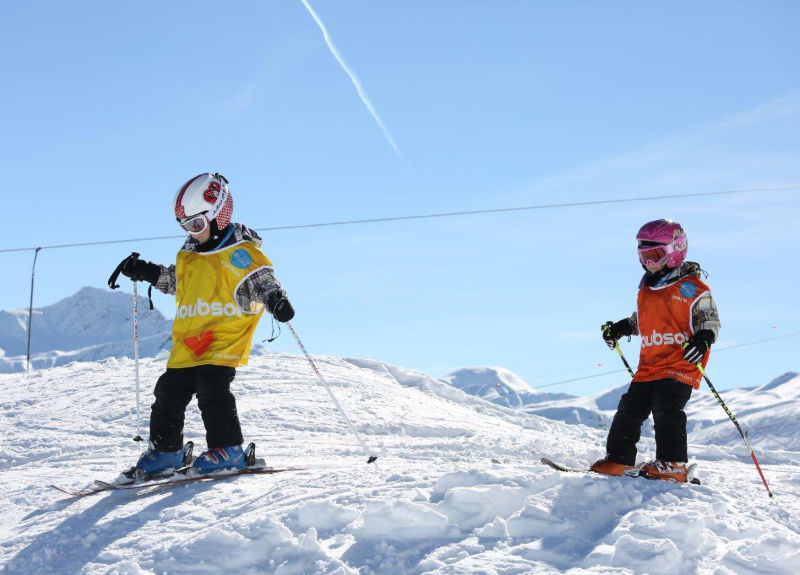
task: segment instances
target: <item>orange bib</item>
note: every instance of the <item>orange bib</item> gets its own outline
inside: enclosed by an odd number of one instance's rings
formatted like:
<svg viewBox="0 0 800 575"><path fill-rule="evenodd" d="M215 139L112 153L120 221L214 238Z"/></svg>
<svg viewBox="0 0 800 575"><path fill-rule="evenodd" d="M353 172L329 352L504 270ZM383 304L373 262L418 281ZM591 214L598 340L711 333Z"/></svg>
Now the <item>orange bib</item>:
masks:
<svg viewBox="0 0 800 575"><path fill-rule="evenodd" d="M176 267L176 314L173 324L173 344L167 368L180 368L209 364L236 367L247 363L256 326L264 308L263 304L254 304L253 309L240 309L234 293L250 274L264 267L271 267L271 262L252 242L242 241L220 250L205 253L185 251L178 252Z"/></svg>
<svg viewBox="0 0 800 575"><path fill-rule="evenodd" d="M691 276L671 285L661 288L641 287L638 294L638 325L641 338L641 348L638 368L632 381L641 382L670 378L680 381L698 389L702 376L694 365L684 359L681 344L689 341L693 335L692 326L692 310L699 297L711 289L696 276ZM709 351L702 358L704 368L708 360Z"/></svg>

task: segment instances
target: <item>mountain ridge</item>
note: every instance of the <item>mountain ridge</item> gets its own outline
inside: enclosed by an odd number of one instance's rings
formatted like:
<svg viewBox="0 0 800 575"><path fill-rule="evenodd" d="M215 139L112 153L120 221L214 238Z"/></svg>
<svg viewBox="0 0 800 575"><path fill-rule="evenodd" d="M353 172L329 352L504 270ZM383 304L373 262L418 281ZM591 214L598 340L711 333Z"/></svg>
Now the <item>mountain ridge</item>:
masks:
<svg viewBox="0 0 800 575"><path fill-rule="evenodd" d="M458 370L440 379L464 392L495 404L570 424L580 424L603 430L609 429L621 396L627 391L629 384L605 390L591 396L577 396L537 392L521 378L506 368L488 367L471 367ZM792 421L800 410L800 374L789 371L761 385L726 390L719 393L741 425L749 432L749 438L754 446L773 449L800 450L800 436L794 435ZM700 390L694 392L685 409L690 442L698 444L716 444L736 447L742 444L741 436L713 395L703 384ZM651 417L642 426L642 437L655 437Z"/></svg>
<svg viewBox="0 0 800 575"><path fill-rule="evenodd" d="M91 361L112 357L133 357L133 295L91 287L83 287L78 292L51 305L33 309L31 325L31 366L36 369L52 367L75 361ZM0 311L0 373L12 373L26 370L28 309ZM150 310L147 297L139 296L137 301L139 332L139 356L144 357L154 356L160 351L171 347L171 320L167 320L158 310Z"/></svg>

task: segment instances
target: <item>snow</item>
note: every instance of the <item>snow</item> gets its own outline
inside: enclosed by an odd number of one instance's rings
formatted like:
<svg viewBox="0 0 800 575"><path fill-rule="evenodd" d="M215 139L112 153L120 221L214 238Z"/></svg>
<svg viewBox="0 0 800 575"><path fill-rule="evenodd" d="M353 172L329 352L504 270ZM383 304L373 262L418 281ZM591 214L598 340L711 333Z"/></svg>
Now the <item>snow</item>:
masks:
<svg viewBox="0 0 800 575"><path fill-rule="evenodd" d="M302 355L277 354L254 357L238 374L233 386L246 439L256 441L258 454L274 466L308 466L307 470L191 484L170 489L112 492L74 500L48 487L50 483L81 488L96 478L110 479L135 460L142 445L130 441L136 426L132 360L125 358L79 363L23 374L0 374L3 397L0 410L0 491L6 503L0 512L0 570L4 573L281 573L609 573L796 573L800 552L800 505L797 498L800 454L788 449L758 449L758 457L777 499L770 501L745 448L697 441L690 435L690 450L703 486L557 472L538 463L543 454L576 467L603 455L604 430L551 420L473 397L428 375L372 360L319 357L316 362L367 446L380 456L371 466ZM142 414L147 415L151 388L164 366L163 355L141 360ZM202 424L194 401L187 410L186 437L204 445ZM639 457L653 456L652 440L643 439ZM763 388L760 394L789 392L781 383Z"/></svg>

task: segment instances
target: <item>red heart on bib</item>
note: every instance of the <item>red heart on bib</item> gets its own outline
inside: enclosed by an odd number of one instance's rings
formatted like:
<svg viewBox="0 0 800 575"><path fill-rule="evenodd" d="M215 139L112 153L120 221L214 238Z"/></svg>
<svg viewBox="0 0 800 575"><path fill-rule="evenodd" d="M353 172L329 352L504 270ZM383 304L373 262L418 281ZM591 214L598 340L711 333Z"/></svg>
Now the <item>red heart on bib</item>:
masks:
<svg viewBox="0 0 800 575"><path fill-rule="evenodd" d="M211 344L214 340L214 333L210 330L206 330L196 337L192 336L188 337L183 340L187 347L189 347L195 356L198 357L202 356L208 349Z"/></svg>

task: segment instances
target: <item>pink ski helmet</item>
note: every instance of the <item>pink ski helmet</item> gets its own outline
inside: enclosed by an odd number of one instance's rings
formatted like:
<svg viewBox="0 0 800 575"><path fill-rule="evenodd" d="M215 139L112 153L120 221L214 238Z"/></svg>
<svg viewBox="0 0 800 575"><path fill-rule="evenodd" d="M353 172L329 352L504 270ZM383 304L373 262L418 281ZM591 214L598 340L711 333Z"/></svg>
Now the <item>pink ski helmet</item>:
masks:
<svg viewBox="0 0 800 575"><path fill-rule="evenodd" d="M647 263L658 264L665 264L667 268L674 268L680 265L685 259L688 247L688 237L679 223L666 219L660 219L646 223L642 226L637 234L639 260L645 267Z"/></svg>
<svg viewBox="0 0 800 575"><path fill-rule="evenodd" d="M194 217L203 214L208 224L215 221L218 229L223 230L230 224L233 210L233 201L226 178L220 174L203 173L192 178L179 189L174 200L174 210L176 218L183 227L186 220L190 220ZM189 232L198 231L199 228L194 230L185 227Z"/></svg>

